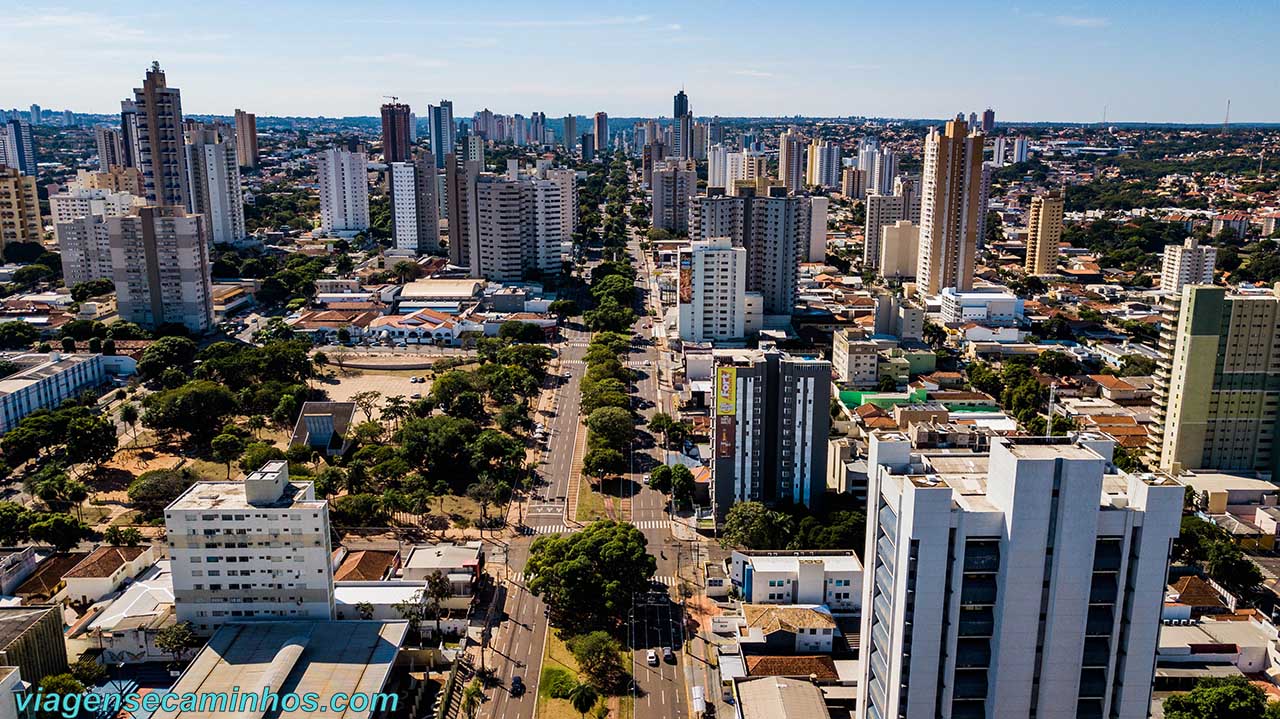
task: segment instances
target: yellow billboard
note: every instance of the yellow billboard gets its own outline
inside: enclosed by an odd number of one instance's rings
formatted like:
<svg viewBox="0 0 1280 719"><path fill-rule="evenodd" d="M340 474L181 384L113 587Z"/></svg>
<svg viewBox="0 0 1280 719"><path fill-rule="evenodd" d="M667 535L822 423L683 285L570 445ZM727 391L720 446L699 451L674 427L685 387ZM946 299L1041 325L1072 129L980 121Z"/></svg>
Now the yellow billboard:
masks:
<svg viewBox="0 0 1280 719"><path fill-rule="evenodd" d="M736 369L732 367L719 367L716 372L716 415L736 415Z"/></svg>

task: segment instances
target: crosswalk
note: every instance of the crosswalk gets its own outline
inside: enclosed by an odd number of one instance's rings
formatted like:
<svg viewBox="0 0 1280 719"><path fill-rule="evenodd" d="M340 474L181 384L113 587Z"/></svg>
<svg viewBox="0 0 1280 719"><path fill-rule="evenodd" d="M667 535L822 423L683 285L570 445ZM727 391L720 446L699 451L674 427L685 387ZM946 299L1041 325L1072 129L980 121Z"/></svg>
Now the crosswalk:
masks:
<svg viewBox="0 0 1280 719"><path fill-rule="evenodd" d="M679 583L678 578L673 576L654 576L653 581L668 587L676 587ZM522 585L526 582L526 575L522 572L508 573L508 580L515 584Z"/></svg>
<svg viewBox="0 0 1280 719"><path fill-rule="evenodd" d="M577 530L577 526L572 528L562 524L554 524L552 525L528 526L522 528L521 532L526 535L563 534L570 533ZM642 520L631 523L639 529L669 529L672 523L668 520ZM536 513L531 511L530 515Z"/></svg>

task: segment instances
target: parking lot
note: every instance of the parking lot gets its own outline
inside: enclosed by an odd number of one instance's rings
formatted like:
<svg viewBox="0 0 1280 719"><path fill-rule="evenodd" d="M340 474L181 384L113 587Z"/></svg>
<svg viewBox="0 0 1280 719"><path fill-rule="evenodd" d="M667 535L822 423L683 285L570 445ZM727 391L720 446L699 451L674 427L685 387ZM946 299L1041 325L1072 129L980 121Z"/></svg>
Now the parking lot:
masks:
<svg viewBox="0 0 1280 719"><path fill-rule="evenodd" d="M377 390L384 398L399 395L408 400L413 400L415 394L425 397L429 392L431 385L429 381L418 383L412 382L411 377L425 375L408 371L394 371L358 370L348 374L340 373L326 378L317 384L326 390L331 401L350 401L353 396L361 392ZM363 421L363 415L358 413L358 419Z"/></svg>

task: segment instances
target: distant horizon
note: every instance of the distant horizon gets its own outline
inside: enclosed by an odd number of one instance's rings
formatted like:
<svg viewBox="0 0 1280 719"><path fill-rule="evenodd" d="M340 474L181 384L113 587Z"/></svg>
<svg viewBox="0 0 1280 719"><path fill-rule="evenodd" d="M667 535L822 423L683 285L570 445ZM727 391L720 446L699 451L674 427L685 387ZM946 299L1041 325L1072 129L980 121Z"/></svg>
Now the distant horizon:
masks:
<svg viewBox="0 0 1280 719"><path fill-rule="evenodd" d="M183 9L127 0L105 7L85 0L65 0L55 7L15 7L0 27L0 41L9 51L0 84L0 107L85 107L111 113L139 85L150 62L158 59L190 115L228 115L238 107L265 117L359 117L374 114L385 96L396 95L424 115L427 104L449 97L462 118L487 105L555 116L601 110L618 117L669 117L674 93L684 88L696 116L934 118L995 108L998 122L1071 124L1126 123L1221 125L1230 99L1233 124L1280 123L1280 93L1273 92L1280 61L1270 49L1274 27L1280 26L1280 4L1244 4L1225 12L1211 4L1174 4L1143 0L1122 4L1080 0L1070 6L1020 7L984 0L962 6L931 0L904 6L816 1L793 13L761 0L695 3L655 0L596 5L568 0L546 0L535 8L510 0L494 0L481 11L449 4L372 0L357 7L331 0L226 3L214 17L193 21Z"/></svg>

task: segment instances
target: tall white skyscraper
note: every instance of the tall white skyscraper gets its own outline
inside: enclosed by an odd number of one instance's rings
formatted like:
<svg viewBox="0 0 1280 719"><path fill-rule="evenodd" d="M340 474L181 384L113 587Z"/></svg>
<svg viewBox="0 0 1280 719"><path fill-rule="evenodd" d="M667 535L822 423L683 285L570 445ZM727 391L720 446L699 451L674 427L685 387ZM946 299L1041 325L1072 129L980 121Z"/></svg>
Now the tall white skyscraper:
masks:
<svg viewBox="0 0 1280 719"><path fill-rule="evenodd" d="M321 199L321 229L326 232L359 232L369 229L369 192L367 174L367 155L362 152L351 152L331 147L320 154L317 165Z"/></svg>
<svg viewBox="0 0 1280 719"><path fill-rule="evenodd" d="M1029 139L1024 136L1020 136L1015 139L1013 149L1013 163L1016 164L1026 162L1029 158Z"/></svg>
<svg viewBox="0 0 1280 719"><path fill-rule="evenodd" d="M652 227L678 234L685 234L689 232L689 210L690 202L697 192L697 173L691 162L668 160L663 167L657 167L653 170L651 220Z"/></svg>
<svg viewBox="0 0 1280 719"><path fill-rule="evenodd" d="M1148 715L1171 543L1179 534L1184 488L1165 476L1116 474L1110 464L1115 441L1101 435L1048 439L1023 437L994 439L988 456L975 455L972 461L913 449L905 433L873 433L868 454L869 505L865 552L858 717L932 719L939 717L1107 717L1143 719ZM978 463L986 467L985 479L969 468Z"/></svg>
<svg viewBox="0 0 1280 719"><path fill-rule="evenodd" d="M1006 164L1007 148L1006 144L1008 142L1004 136L996 136L993 141L993 157L992 162L997 167L1002 167Z"/></svg>
<svg viewBox="0 0 1280 719"><path fill-rule="evenodd" d="M873 164L871 176L869 180L869 188L884 194L892 193L894 181L897 173L897 160L895 151L883 146L876 152Z"/></svg>
<svg viewBox="0 0 1280 719"><path fill-rule="evenodd" d="M1189 236L1180 244L1168 245L1164 248L1159 292L1180 298L1184 287L1188 285L1205 284L1213 284L1217 248L1210 246L1202 246L1195 237Z"/></svg>
<svg viewBox="0 0 1280 719"><path fill-rule="evenodd" d="M981 204L984 141L980 132L970 133L965 120L958 118L946 123L944 132L931 127L925 143L921 192L920 237L920 258L917 272L918 292L930 296L937 295L943 288L954 287L963 291L972 288L980 228L986 210Z"/></svg>
<svg viewBox="0 0 1280 719"><path fill-rule="evenodd" d="M537 177L532 180L534 199L534 241L533 264L545 277L554 276L560 272L565 247L571 246L577 213L576 176L574 170L562 168L540 170Z"/></svg>
<svg viewBox="0 0 1280 719"><path fill-rule="evenodd" d="M30 124L17 119L10 119L0 125L0 164L18 170L25 175L35 176L37 172L37 165L34 142Z"/></svg>
<svg viewBox="0 0 1280 719"><path fill-rule="evenodd" d="M707 159L708 167L708 187L727 188L728 164L728 157L730 153L724 145L718 143L710 146Z"/></svg>
<svg viewBox="0 0 1280 719"><path fill-rule="evenodd" d="M803 192L805 177L805 148L804 139L797 130L791 129L779 134L779 158L778 171L780 183L789 191L794 192Z"/></svg>
<svg viewBox="0 0 1280 719"><path fill-rule="evenodd" d="M239 166L235 136L229 133L224 134L219 127L204 126L192 133L191 141L185 148L187 155L188 185L190 189L190 210L204 217L209 233L210 241L215 244L237 242L246 236Z"/></svg>
<svg viewBox="0 0 1280 719"><path fill-rule="evenodd" d="M393 236L396 248L422 255L436 252L440 249L438 187L438 174L434 157L428 151L411 162L397 162L391 164L391 185Z"/></svg>
<svg viewBox="0 0 1280 719"><path fill-rule="evenodd" d="M151 330L167 324L181 324L194 334L202 334L212 327L213 317L208 238L203 217L186 213L185 208L169 205L140 207L131 215L105 218L110 249L112 273L121 318Z"/></svg>
<svg viewBox="0 0 1280 719"><path fill-rule="evenodd" d="M832 141L815 139L808 145L807 170L807 185L816 186L831 190L840 186L841 154L840 146Z"/></svg>
<svg viewBox="0 0 1280 719"><path fill-rule="evenodd" d="M680 250L678 260L679 277L678 300L678 329L681 340L687 342L705 342L743 339L746 328L746 310L747 254L745 248L734 247L729 237L691 242L689 247Z"/></svg>

